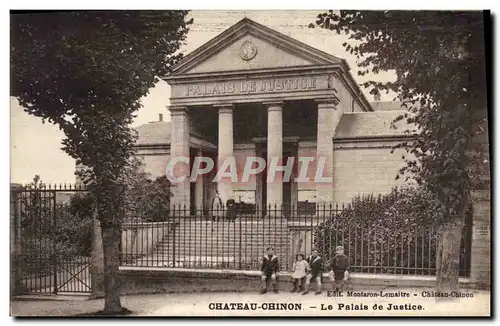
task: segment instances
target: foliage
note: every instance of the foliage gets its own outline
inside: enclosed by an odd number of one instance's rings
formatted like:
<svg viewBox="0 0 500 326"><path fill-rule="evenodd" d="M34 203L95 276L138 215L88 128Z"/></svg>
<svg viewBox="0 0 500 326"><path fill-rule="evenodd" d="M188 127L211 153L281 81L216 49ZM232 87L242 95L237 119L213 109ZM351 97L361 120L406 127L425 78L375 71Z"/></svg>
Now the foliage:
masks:
<svg viewBox="0 0 500 326"><path fill-rule="evenodd" d="M90 257L91 251L93 202L92 197L88 194L81 194L75 193L70 199L69 203L63 203L58 205L57 210L58 214L57 219L57 228L56 239L59 243L64 244L65 248L73 248L71 252L66 252L65 256L74 256L74 255Z"/></svg>
<svg viewBox="0 0 500 326"><path fill-rule="evenodd" d="M391 70L395 72L396 80L389 82L368 81L363 84L375 94L381 91L394 91L409 113L397 119L405 119L419 131L419 137L410 142L401 144L409 154L404 158L408 163L400 172L408 178L413 178L428 189L440 201L433 201L436 221L440 224L450 219L463 217L463 209L470 197L470 193L489 171L487 139L487 116L486 111L487 99L484 27L484 17L482 12L434 11L330 11L319 14L316 22L309 27L317 26L349 35L350 41L343 44L346 50L358 58L359 75Z"/></svg>
<svg viewBox="0 0 500 326"><path fill-rule="evenodd" d="M433 226L434 212L428 203L432 201L431 194L423 189L406 187L399 190L395 189L389 194L376 197L372 195L359 196L353 199L351 203L337 215L322 223L315 230L315 245L326 260L330 260L335 254L335 246L343 245L352 265L357 266L354 270L365 272L405 274L410 272L410 268L420 268L420 273L428 275L435 273L437 230ZM461 269L465 271L467 263L465 249L466 234L464 234L462 245Z"/></svg>
<svg viewBox="0 0 500 326"><path fill-rule="evenodd" d="M124 188L115 182L129 162L135 137L130 128L134 112L140 107L140 100L161 76L165 75L181 56L178 50L186 35L189 22L185 22L186 11L106 11L94 12L77 11L45 14L17 14L11 16L11 64L12 70L11 95L16 96L27 112L58 125L65 133L64 150L87 168L85 181L91 184L93 194L98 200L98 217L102 224L120 224L120 218L116 212L123 197Z"/></svg>
<svg viewBox="0 0 500 326"><path fill-rule="evenodd" d="M130 126L135 113L141 106L140 100L158 80L158 76L164 76L181 57L179 49L186 36L191 21L184 21L188 11L74 11L33 14L11 14L11 96L15 96L28 113L55 124L64 132L63 150L85 167L83 179L91 191L102 232L105 270L104 275L105 311L109 313L121 311L117 278L120 232L123 215L121 208L124 204L126 187L119 179L130 163L135 137Z"/></svg>
<svg viewBox="0 0 500 326"><path fill-rule="evenodd" d="M79 194L73 194L67 202L56 203L58 192L49 192L37 174L31 184L27 186L25 190L19 193L21 205L20 215L21 223L23 272L30 274L38 274L52 271L53 261L55 256L60 260L66 257L90 256L91 246L92 215L90 196Z"/></svg>
<svg viewBox="0 0 500 326"><path fill-rule="evenodd" d="M171 185L166 176L158 177L153 180L151 175L143 170L139 160L134 159L124 176L124 182L127 186L126 193L126 209L125 216L130 219L139 218L147 222L152 222L163 221L167 219L169 215L170 197L172 194L170 190Z"/></svg>

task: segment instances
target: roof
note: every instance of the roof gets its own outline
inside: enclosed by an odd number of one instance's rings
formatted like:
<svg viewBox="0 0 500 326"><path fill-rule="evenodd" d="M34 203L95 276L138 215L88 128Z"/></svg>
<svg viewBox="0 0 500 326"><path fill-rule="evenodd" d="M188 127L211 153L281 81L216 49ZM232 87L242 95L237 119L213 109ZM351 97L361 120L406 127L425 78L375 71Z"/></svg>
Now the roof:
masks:
<svg viewBox="0 0 500 326"><path fill-rule="evenodd" d="M409 136L405 131L413 128L409 125L408 125L405 119L400 121L395 124L395 128L391 128L392 122L399 116L408 112L402 110L394 110L390 111L359 112L353 113L345 113L342 117L336 130L335 135L336 139L370 138L381 137L394 137Z"/></svg>
<svg viewBox="0 0 500 326"><path fill-rule="evenodd" d="M332 55L317 49L295 39L274 30L245 17L237 23L224 31L195 50L187 55L172 68L172 75L176 75L183 74L201 61L221 50L224 47L232 43L243 35L254 35L259 38L264 39L278 47L285 49L314 63L325 65L331 64L336 65L342 65L348 68L347 62L343 59Z"/></svg>
<svg viewBox="0 0 500 326"><path fill-rule="evenodd" d="M141 145L164 144L169 144L171 139L171 122L152 122L145 124L141 125L135 129L138 133L138 138L135 145Z"/></svg>
<svg viewBox="0 0 500 326"><path fill-rule="evenodd" d="M350 72L350 68L346 60L315 48L277 31L245 17L238 22L185 56L173 67L170 73L161 77L168 83L175 83L182 79L186 80L204 77L217 78L225 74L229 75L252 71L256 73L263 70L280 71L286 68L290 69L321 68L336 69L341 75L343 85L350 90L359 103L363 110L371 111L369 102ZM238 40L242 40L247 36L251 36L270 44L276 49L309 62L290 66L281 64L288 61L279 59L280 64L272 67L251 68L247 63L244 68L240 67L231 67L225 60L223 64L227 69L220 70L216 69L212 71L201 70L197 72L192 70L200 67L209 60L224 52L233 53L231 48ZM207 64L211 69L214 65Z"/></svg>
<svg viewBox="0 0 500 326"><path fill-rule="evenodd" d="M369 102L372 107L374 111L403 111L406 109L403 107L401 107L402 103L398 101L377 101L373 102Z"/></svg>
<svg viewBox="0 0 500 326"><path fill-rule="evenodd" d="M135 144L139 146L154 145L164 144L166 145L171 143L171 122L158 121L156 122L152 122L136 127L135 129L138 133L138 138ZM200 147L210 149L215 149L216 147L211 143L193 135L190 135L190 145L193 147Z"/></svg>

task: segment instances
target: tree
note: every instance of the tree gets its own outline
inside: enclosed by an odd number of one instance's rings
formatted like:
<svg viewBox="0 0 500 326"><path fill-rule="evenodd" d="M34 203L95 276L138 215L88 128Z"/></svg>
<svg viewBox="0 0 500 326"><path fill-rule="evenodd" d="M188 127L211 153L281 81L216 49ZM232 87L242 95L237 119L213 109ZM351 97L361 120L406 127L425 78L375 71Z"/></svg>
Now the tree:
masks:
<svg viewBox="0 0 500 326"><path fill-rule="evenodd" d="M487 96L484 28L484 17L482 12L432 11L329 11L318 14L316 23L309 24L349 35L349 41L343 44L346 50L358 58L359 75L376 74L380 71L395 71L396 81L386 82L369 81L361 85L371 89L372 95L382 91L397 93L396 99L401 101L410 114L399 117L414 125L419 132L419 136L413 141L401 144L409 154L403 157L408 163L399 173L422 184L436 199L430 201L436 216L435 221L440 227L437 261L437 291L447 292L458 289L458 268L460 240L467 209L471 199L471 193L489 172L487 136Z"/></svg>
<svg viewBox="0 0 500 326"><path fill-rule="evenodd" d="M127 185L125 193L126 203L126 218L133 219L139 218L147 222L152 222L163 221L167 219L169 215L170 198L171 196L170 187L172 186L166 176L158 177L154 180L151 174L144 171L142 167L142 162L135 158L124 175L124 183Z"/></svg>
<svg viewBox="0 0 500 326"><path fill-rule="evenodd" d="M120 231L122 221L125 186L120 177L130 163L135 137L130 126L135 113L141 105L140 100L158 80L158 76L164 76L181 57L179 49L186 36L191 21L185 21L187 11L77 11L47 13L11 14L11 95L17 97L26 112L58 126L64 133L63 150L85 167L84 179L93 197L102 233L105 266L104 279L105 302L103 313L118 313L122 311L117 280Z"/></svg>

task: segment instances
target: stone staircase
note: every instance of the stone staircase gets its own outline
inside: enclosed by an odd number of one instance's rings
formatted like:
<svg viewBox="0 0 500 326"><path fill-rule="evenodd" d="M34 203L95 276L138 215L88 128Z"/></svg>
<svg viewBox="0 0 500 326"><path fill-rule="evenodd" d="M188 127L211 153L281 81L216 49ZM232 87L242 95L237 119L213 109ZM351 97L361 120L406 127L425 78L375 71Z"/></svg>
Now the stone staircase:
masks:
<svg viewBox="0 0 500 326"><path fill-rule="evenodd" d="M139 266L163 266L168 267L238 269L252 270L260 268L261 261L267 247L272 245L275 249L275 254L284 262L288 254L289 246L289 241L287 223L284 219L237 219L233 222L203 220L198 219L181 219L174 232L165 235L163 240L159 242L152 255L138 259L134 265Z"/></svg>

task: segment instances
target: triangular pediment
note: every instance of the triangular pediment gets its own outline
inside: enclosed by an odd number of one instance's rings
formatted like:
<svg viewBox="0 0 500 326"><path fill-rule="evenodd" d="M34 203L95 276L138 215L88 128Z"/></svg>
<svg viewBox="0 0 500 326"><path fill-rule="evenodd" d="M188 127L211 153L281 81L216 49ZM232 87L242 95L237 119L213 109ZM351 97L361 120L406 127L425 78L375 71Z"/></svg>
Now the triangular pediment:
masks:
<svg viewBox="0 0 500 326"><path fill-rule="evenodd" d="M207 73L214 72L251 70L293 67L327 65L335 65L342 64L343 60L314 48L276 31L255 22L249 19L245 18L188 55L173 68L172 75Z"/></svg>

